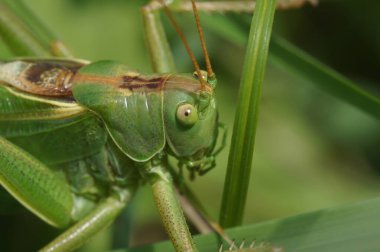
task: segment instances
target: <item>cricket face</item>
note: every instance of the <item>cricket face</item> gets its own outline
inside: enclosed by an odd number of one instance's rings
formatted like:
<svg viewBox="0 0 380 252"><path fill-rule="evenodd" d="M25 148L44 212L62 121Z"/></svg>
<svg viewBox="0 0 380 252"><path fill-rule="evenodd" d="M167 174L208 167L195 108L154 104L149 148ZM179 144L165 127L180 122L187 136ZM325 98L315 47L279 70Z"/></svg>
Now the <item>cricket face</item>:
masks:
<svg viewBox="0 0 380 252"><path fill-rule="evenodd" d="M164 122L166 134L166 141L169 148L169 153L172 153L182 163L189 168L200 169L206 164L211 157L216 141L218 127L217 116L216 103L212 93L212 88L209 87L208 99L206 103L202 103L200 96L200 88L199 81L192 77L178 76L174 76L167 80L164 97ZM182 83L186 86L183 88L177 83Z"/></svg>

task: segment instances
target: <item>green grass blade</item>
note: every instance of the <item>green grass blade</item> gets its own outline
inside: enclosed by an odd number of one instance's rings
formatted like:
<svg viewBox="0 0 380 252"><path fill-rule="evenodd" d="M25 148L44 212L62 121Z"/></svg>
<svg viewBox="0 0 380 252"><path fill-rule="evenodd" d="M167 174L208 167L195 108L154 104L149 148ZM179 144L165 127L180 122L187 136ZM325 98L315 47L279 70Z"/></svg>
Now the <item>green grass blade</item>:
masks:
<svg viewBox="0 0 380 252"><path fill-rule="evenodd" d="M11 50L16 56L40 56L45 57L49 55L49 50L43 46L41 42L13 12L6 4L5 2L0 2L0 35L3 40L8 46Z"/></svg>
<svg viewBox="0 0 380 252"><path fill-rule="evenodd" d="M9 8L11 8L15 15L25 22L24 23L33 28L34 33L44 45L48 47L50 42L54 37L49 29L41 23L41 21L19 0L1 0L6 3Z"/></svg>
<svg viewBox="0 0 380 252"><path fill-rule="evenodd" d="M286 251L309 252L318 252L322 251L337 252L355 252L359 251L364 252L377 251L380 246L380 210L380 198L375 199L346 206L321 210L292 217L228 229L226 233L237 241L238 243L245 239L246 243L253 240L260 241L267 241L276 246L281 247ZM207 235L199 235L194 238L197 245L202 252L213 252L217 251L221 243L218 237L214 234ZM171 243L167 241L124 251L133 252L148 251L152 252L167 251L173 251Z"/></svg>
<svg viewBox="0 0 380 252"><path fill-rule="evenodd" d="M365 90L355 83L318 60L280 37L276 36L272 38L269 55L269 60L290 73L294 74L296 78L301 78L313 84L327 93L336 97L362 110L375 117L379 118L380 114L380 98ZM224 38L239 46L244 46L246 35L244 27L245 20L242 24L223 16L214 16L207 19L208 27Z"/></svg>
<svg viewBox="0 0 380 252"><path fill-rule="evenodd" d="M301 78L315 85L331 95L339 98L380 119L380 98L375 96L361 88L353 82L348 79L334 70L325 65L306 53L291 44L283 39L278 37L273 37L271 43L270 59L279 66L286 69L288 72L293 73L296 77Z"/></svg>
<svg viewBox="0 0 380 252"><path fill-rule="evenodd" d="M267 59L268 50L271 31L276 4L276 0L258 0L256 10L252 19L251 29L248 44L239 93L239 101L235 118L226 177L220 214L220 224L224 227L229 227L241 224L243 217L252 163L256 129L262 87Z"/></svg>
<svg viewBox="0 0 380 252"><path fill-rule="evenodd" d="M17 56L35 56L44 57L49 56L68 57L72 57L71 54L63 43L59 41L53 33L48 29L46 25L39 20L20 0L0 0L0 30L1 36L11 49Z"/></svg>

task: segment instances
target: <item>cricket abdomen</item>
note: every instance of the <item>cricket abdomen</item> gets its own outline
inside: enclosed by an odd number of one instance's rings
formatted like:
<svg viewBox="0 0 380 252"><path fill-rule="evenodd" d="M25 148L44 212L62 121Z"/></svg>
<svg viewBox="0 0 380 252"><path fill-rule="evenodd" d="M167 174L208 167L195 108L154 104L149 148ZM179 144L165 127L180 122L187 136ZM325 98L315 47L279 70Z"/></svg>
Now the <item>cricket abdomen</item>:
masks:
<svg viewBox="0 0 380 252"><path fill-rule="evenodd" d="M22 60L0 63L0 82L25 92L38 95L47 96L53 96L64 97L71 96L71 92L72 80L76 73L84 64L76 61L62 60L53 60Z"/></svg>

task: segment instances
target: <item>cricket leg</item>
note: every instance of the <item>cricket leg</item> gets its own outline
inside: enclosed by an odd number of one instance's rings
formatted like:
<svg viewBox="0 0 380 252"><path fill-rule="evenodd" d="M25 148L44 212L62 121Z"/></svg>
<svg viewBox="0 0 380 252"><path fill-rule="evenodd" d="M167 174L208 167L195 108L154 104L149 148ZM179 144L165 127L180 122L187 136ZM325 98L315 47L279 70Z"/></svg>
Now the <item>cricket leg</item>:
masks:
<svg viewBox="0 0 380 252"><path fill-rule="evenodd" d="M16 146L4 138L0 137L0 184L22 204L36 215L51 225L62 228L72 224L73 220L72 212L75 207L74 197L69 186L65 181L54 174L48 167L20 148ZM114 220L130 199L134 190L130 189L121 189L115 188L113 194L100 202L90 213L73 225L49 244L41 250L44 251L71 251L79 247L100 230L108 226Z"/></svg>
<svg viewBox="0 0 380 252"><path fill-rule="evenodd" d="M150 55L152 60L153 70L158 73L175 72L175 68L174 61L172 56L167 38L164 31L160 17L160 12L163 8L161 0L152 0L151 2L142 8L142 12L144 20L145 31ZM219 13L222 12L245 12L252 13L255 8L255 1L215 1L209 2L204 2L196 3L198 10L210 13L215 12ZM280 0L277 7L281 9L297 8L307 3L314 5L319 1L315 0ZM194 10L190 1L182 1L180 3L176 3L167 7L174 12L190 12Z"/></svg>
<svg viewBox="0 0 380 252"><path fill-rule="evenodd" d="M154 71L160 73L175 72L174 60L172 54L170 50L169 44L162 25L160 17L160 13L161 5L154 1L152 1L147 5L142 8L146 37Z"/></svg>
<svg viewBox="0 0 380 252"><path fill-rule="evenodd" d="M0 184L22 204L36 215L51 225L58 227L64 227L70 224L71 220L71 212L74 206L74 201L69 186L65 181L54 174L51 170L28 153L0 136Z"/></svg>
<svg viewBox="0 0 380 252"><path fill-rule="evenodd" d="M75 249L80 247L97 233L110 225L115 219L130 200L134 190L124 189L118 189L114 194L103 200L99 203L95 209L82 219L69 228L55 239L43 248L40 250L43 252L73 251Z"/></svg>
<svg viewBox="0 0 380 252"><path fill-rule="evenodd" d="M254 0L249 1L245 0L240 0L242 1L236 0L238 1L204 1L196 3L197 9L202 12L213 13L211 12L220 13L232 12L241 13L251 13L255 10L256 6L256 1ZM283 10L290 9L299 8L307 4L314 6L318 5L318 0L278 0L276 8ZM172 11L181 12L192 12L193 10L192 4L190 0L186 1L181 1L180 4L173 4Z"/></svg>
<svg viewBox="0 0 380 252"><path fill-rule="evenodd" d="M165 228L168 235L171 240L176 251L183 252L198 251L194 243L188 227L182 210L174 190L171 176L164 166L160 165L152 168L147 172L148 179L152 187L153 196Z"/></svg>

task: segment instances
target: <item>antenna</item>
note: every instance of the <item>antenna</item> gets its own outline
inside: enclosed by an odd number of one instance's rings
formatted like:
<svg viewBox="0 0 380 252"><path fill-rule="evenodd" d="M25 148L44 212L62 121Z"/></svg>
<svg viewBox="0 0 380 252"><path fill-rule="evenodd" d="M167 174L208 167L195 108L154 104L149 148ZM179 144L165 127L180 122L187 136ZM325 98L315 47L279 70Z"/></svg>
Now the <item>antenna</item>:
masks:
<svg viewBox="0 0 380 252"><path fill-rule="evenodd" d="M170 22L180 37L192 62L194 66L200 81L201 85L201 90L204 91L206 90L204 80L203 80L199 65L197 61L193 52L192 52L190 47L184 35L175 20L170 10L166 5L164 1L165 0L159 0L159 1L163 8Z"/></svg>
<svg viewBox="0 0 380 252"><path fill-rule="evenodd" d="M200 22L198 11L195 2L195 0L191 0L194 16L196 23L197 29L198 31L201 44L205 59L208 76L209 77L213 79L215 78L215 75L212 69L212 68L205 41L203 32L201 27Z"/></svg>

